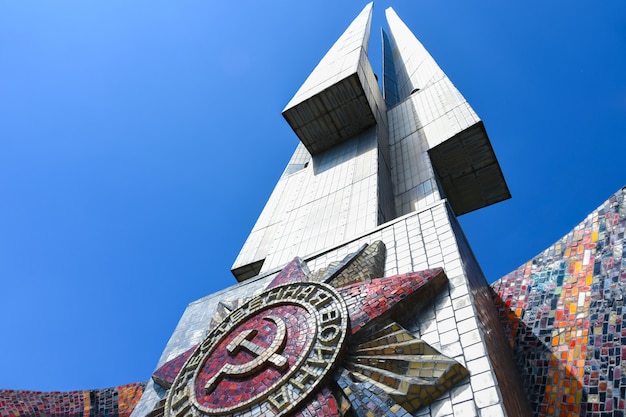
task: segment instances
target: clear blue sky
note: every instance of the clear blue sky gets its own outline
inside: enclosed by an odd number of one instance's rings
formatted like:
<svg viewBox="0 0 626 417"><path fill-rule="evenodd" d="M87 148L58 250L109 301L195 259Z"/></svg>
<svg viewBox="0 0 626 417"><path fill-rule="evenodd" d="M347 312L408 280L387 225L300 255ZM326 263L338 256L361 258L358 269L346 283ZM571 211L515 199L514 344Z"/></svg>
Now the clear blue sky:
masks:
<svg viewBox="0 0 626 417"><path fill-rule="evenodd" d="M279 113L309 73L365 3L350 1L242 1L0 0L0 318L0 388L47 390L103 388L148 379L186 304L235 282L228 270L298 141ZM462 217L461 222L490 282L511 271L561 237L626 182L626 4L623 0L485 2L408 0L376 2L370 50L374 68L380 74L380 28L384 10L391 3L483 119L514 198Z"/></svg>

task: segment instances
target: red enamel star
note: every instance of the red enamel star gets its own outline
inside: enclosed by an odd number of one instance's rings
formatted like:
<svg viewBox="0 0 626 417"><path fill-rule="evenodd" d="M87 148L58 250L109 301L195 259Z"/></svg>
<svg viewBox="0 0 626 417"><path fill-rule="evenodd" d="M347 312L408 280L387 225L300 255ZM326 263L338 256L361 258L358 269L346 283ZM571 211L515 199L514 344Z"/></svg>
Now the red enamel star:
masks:
<svg viewBox="0 0 626 417"><path fill-rule="evenodd" d="M467 375L467 370L414 336L399 324L432 300L447 283L447 277L441 268L381 278L384 266L385 250L383 242L376 242L312 274L299 258L295 258L268 284L264 293L247 301L237 300L232 307L221 303L206 340L164 364L153 375L153 381L170 391L165 413L171 415L193 411L204 415L339 416L355 411L357 415L403 416L434 400ZM342 310L349 316L341 318Z"/></svg>

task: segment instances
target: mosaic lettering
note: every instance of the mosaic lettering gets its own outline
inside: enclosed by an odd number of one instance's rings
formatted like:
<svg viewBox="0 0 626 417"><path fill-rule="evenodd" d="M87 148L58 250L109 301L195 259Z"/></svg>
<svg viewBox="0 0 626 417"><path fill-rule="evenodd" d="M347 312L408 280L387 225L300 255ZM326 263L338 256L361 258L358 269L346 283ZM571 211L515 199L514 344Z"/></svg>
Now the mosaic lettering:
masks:
<svg viewBox="0 0 626 417"><path fill-rule="evenodd" d="M240 416L247 414L262 414L268 417L283 416L294 410L315 390L319 388L325 377L334 369L335 363L343 349L349 329L349 317L344 300L331 286L321 283L297 282L275 287L253 298L234 311L215 327L186 361L169 392L165 409L165 416L203 415Z"/></svg>

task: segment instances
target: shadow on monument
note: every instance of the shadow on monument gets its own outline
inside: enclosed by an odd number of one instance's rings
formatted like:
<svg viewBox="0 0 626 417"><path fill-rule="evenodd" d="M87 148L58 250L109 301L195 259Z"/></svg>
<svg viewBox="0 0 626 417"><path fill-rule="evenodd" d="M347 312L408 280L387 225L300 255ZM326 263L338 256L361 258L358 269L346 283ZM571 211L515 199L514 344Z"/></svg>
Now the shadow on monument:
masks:
<svg viewBox="0 0 626 417"><path fill-rule="evenodd" d="M555 346L556 353L552 348L552 328L544 329L538 329L538 335L518 317L505 301L492 290L492 296L499 313L505 334L513 350L519 372L533 412L535 416L586 416L588 394L584 388L582 383L574 373L575 369L563 360L558 353L566 354L570 346ZM537 311L537 315L545 315L547 320L551 310L549 305L542 311Z"/></svg>

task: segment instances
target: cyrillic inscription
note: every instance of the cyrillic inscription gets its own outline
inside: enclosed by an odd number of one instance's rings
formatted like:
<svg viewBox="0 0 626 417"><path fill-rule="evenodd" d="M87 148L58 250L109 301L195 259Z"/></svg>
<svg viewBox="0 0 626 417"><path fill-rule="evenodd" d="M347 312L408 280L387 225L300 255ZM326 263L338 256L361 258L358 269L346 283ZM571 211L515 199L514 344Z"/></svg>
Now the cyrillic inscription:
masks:
<svg viewBox="0 0 626 417"><path fill-rule="evenodd" d="M320 283L298 282L275 287L255 297L234 311L212 330L189 358L171 387L165 409L165 416L205 415L210 416L239 416L254 411L269 417L282 416L292 411L310 396L333 368L346 340L349 324L347 309L343 300L331 286ZM233 398L239 398L234 404Z"/></svg>

